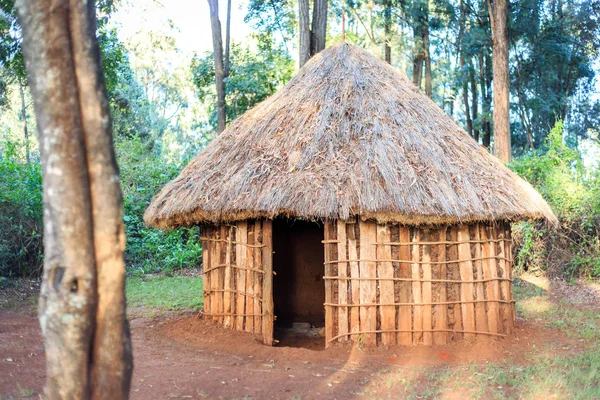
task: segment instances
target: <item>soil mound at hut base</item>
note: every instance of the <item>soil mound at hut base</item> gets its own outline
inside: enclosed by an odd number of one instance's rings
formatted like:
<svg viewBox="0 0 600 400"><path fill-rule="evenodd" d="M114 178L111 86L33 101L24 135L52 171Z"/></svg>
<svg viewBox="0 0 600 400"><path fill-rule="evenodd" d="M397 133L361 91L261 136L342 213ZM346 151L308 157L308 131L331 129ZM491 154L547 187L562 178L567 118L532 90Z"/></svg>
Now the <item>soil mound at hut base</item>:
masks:
<svg viewBox="0 0 600 400"><path fill-rule="evenodd" d="M252 334L230 330L197 315L185 315L159 320L156 334L193 348L241 357L250 357L263 360L285 360L289 362L326 362L331 361L370 365L379 364L388 364L410 366L458 365L472 363L500 362L507 359L517 363L527 363L527 355L534 348L537 353L550 352L561 349L560 355L567 355L578 352L577 346L583 345L577 340L567 337L564 333L520 320L516 324L514 333L508 338L493 339L481 338L473 343L463 341L446 345L428 346L395 346L371 348L354 347L351 342L334 344L327 350L277 346L270 347L262 344L259 338Z"/></svg>

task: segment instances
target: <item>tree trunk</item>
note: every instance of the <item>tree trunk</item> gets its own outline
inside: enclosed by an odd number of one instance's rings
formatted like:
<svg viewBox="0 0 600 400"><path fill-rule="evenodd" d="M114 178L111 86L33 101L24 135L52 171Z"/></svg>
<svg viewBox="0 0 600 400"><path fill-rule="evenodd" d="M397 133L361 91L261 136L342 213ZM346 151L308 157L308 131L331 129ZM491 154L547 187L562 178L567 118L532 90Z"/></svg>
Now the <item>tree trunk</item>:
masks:
<svg viewBox="0 0 600 400"><path fill-rule="evenodd" d="M485 50L479 54L480 70L480 82L482 94L482 112L484 116L482 126L483 133L482 144L488 149L490 148L491 134L491 124L490 120L491 112L491 71L490 64L491 64L488 51Z"/></svg>
<svg viewBox="0 0 600 400"><path fill-rule="evenodd" d="M26 161L29 165L30 161L30 152L29 135L27 121L27 116L24 90L25 84L19 78L19 86L21 101L21 117L23 121L24 138L25 142L26 156Z"/></svg>
<svg viewBox="0 0 600 400"><path fill-rule="evenodd" d="M224 75L226 79L229 76L230 64L230 37L231 15L231 0L228 0L227 7L226 31L225 59L224 60Z"/></svg>
<svg viewBox="0 0 600 400"><path fill-rule="evenodd" d="M423 69L425 69L425 92L430 98L432 94L431 69L431 61L429 55L429 30L428 23L429 0L417 0L413 6L413 26L414 46L413 69L413 83L420 88L423 78Z"/></svg>
<svg viewBox="0 0 600 400"><path fill-rule="evenodd" d="M433 93L432 88L432 74L431 65L430 48L429 37L428 14L428 5L426 2L423 31L423 49L424 53L425 73L425 92L427 96L431 98Z"/></svg>
<svg viewBox="0 0 600 400"><path fill-rule="evenodd" d="M384 0L384 31L385 35L384 46L384 55L385 61L391 64L391 49L390 45L391 35L391 22L392 24L391 16L392 12L391 7L391 0Z"/></svg>
<svg viewBox="0 0 600 400"><path fill-rule="evenodd" d="M421 28L422 29L421 24L415 20L413 28L414 47L413 64L413 72L412 81L417 87L421 88L422 77L423 61L423 53L422 46L423 48Z"/></svg>
<svg viewBox="0 0 600 400"><path fill-rule="evenodd" d="M310 59L311 55L311 38L309 12L309 0L298 0L299 8L299 64L300 68Z"/></svg>
<svg viewBox="0 0 600 400"><path fill-rule="evenodd" d="M112 140L111 124L96 34L94 3L71 0L37 1L18 0L17 5L20 23L23 29L24 54L35 107L43 168L45 257L43 282L40 297L40 319L45 343L47 376L46 397L50 399L67 398L128 398L132 366L130 335L125 314L125 270L123 256L125 240L122 218L122 201Z"/></svg>
<svg viewBox="0 0 600 400"><path fill-rule="evenodd" d="M309 12L310 14L309 4L309 0L298 0L299 8L299 66L301 67L313 56L321 51L325 48L326 40L327 11L328 5L327 0L314 0L313 4L312 23L311 27Z"/></svg>
<svg viewBox="0 0 600 400"><path fill-rule="evenodd" d="M493 101L494 139L494 154L502 161L506 163L511 161L511 144L509 110L509 81L508 58L507 2L507 0L488 0L488 4L492 30L492 44L493 53L492 57L493 67Z"/></svg>
<svg viewBox="0 0 600 400"><path fill-rule="evenodd" d="M465 68L466 68L464 55L461 49L460 59L460 63L461 71L463 71L462 82L463 103L465 108L465 112L467 129L467 133L471 136L473 136L473 122L471 118L471 115L469 101L469 97L468 82L465 75Z"/></svg>
<svg viewBox="0 0 600 400"><path fill-rule="evenodd" d="M459 53L459 58L460 76L462 88L463 102L465 108L466 126L467 133L471 136L473 136L473 126L470 112L468 82L467 78L468 74L466 70L465 53L464 39L466 27L466 11L462 0L459 3L460 16L459 25L459 29L457 41L457 49Z"/></svg>
<svg viewBox="0 0 600 400"><path fill-rule="evenodd" d="M225 92L225 84L224 80L225 74L223 60L223 48L221 30L221 26L218 13L218 0L208 0L210 11L210 15L212 35L215 70L215 76L217 96L218 133L224 132L226 125L226 115Z"/></svg>
<svg viewBox="0 0 600 400"><path fill-rule="evenodd" d="M476 123L478 116L478 96L477 85L475 75L475 64L471 61L469 72L469 78L471 89L472 99L471 106L472 118L471 116L473 127L473 138L479 143L479 130Z"/></svg>
<svg viewBox="0 0 600 400"><path fill-rule="evenodd" d="M313 7L311 38L311 57L325 49L326 41L326 31L328 7L328 0L314 0Z"/></svg>

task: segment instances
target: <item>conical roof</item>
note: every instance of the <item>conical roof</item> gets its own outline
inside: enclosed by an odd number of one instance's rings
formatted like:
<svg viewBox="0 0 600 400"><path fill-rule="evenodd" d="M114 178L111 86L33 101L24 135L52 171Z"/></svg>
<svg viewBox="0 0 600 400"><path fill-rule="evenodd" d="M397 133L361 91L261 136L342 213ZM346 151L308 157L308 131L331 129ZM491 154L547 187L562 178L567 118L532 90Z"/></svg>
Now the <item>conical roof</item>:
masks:
<svg viewBox="0 0 600 400"><path fill-rule="evenodd" d="M355 215L381 222L394 221L406 224L449 223L483 220L556 219L548 205L531 185L512 172L472 138L403 75L384 62L356 46L340 44L328 48L311 59L284 88L237 119L154 197L145 214L146 224L164 228L201 223L241 220L252 218L284 216L311 219L346 219Z"/></svg>

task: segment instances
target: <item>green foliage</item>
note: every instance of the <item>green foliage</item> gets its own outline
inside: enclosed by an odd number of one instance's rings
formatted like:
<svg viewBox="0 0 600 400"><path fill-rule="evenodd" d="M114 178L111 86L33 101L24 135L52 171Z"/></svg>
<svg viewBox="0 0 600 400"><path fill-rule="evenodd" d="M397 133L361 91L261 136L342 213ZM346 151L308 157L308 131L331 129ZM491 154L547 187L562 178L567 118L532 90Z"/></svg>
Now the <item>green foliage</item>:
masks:
<svg viewBox="0 0 600 400"><path fill-rule="evenodd" d="M162 271L170 275L176 270L185 267L199 266L201 261L201 251L198 228L183 228L165 231L146 227L143 221L143 214L154 194L158 193L163 186L177 175L180 166L169 163L158 157L150 150L150 146L137 137L132 138L120 138L116 143L116 151L121 173L121 182L124 198L124 218L127 238L126 255L126 261L130 272L136 274L142 274Z"/></svg>
<svg viewBox="0 0 600 400"><path fill-rule="evenodd" d="M15 277L23 277L40 273L42 260L42 189L41 166L36 163L27 164L20 161L17 155L17 147L11 143L5 143L4 153L0 155L0 228L0 276Z"/></svg>
<svg viewBox="0 0 600 400"><path fill-rule="evenodd" d="M127 277L126 294L129 307L142 307L146 310L173 311L189 310L200 309L203 304L203 279L200 277L176 276L177 277L155 276L150 275L141 277Z"/></svg>
<svg viewBox="0 0 600 400"><path fill-rule="evenodd" d="M230 72L225 81L226 93L227 117L229 121L233 120L274 93L282 86L290 80L294 69L294 62L285 50L274 46L270 35L262 35L257 37L258 41L258 51L253 51L248 48L234 43L231 50L230 65ZM214 83L215 79L214 70L214 62L212 53L206 53L201 57L194 57L191 67L194 81L199 99L210 104L210 122L214 129L217 124L216 107Z"/></svg>
<svg viewBox="0 0 600 400"><path fill-rule="evenodd" d="M596 0L574 0L567 2L528 0L521 0L513 10L509 26L514 55L511 61L511 92L518 101L511 107L515 113L515 123L517 135L513 135L513 148L518 154L528 148L527 135L536 147L543 146L548 127L554 126L556 121L562 119L568 122L566 133L567 139L575 143L578 137L585 137L589 128L597 127L600 121L594 111L600 109L600 101L589 95L594 89L594 62L600 47L600 25L597 18L600 13L600 3Z"/></svg>
<svg viewBox="0 0 600 400"><path fill-rule="evenodd" d="M551 205L560 222L560 229L551 229L540 223L522 222L514 226L515 237L520 245L517 254L517 268L524 270L534 270L547 271L554 275L563 275L569 277L581 276L600 277L600 170L586 171L578 152L563 143L563 124L559 121L547 136L545 154L540 155L534 154L521 157L512 162L510 167L533 185Z"/></svg>

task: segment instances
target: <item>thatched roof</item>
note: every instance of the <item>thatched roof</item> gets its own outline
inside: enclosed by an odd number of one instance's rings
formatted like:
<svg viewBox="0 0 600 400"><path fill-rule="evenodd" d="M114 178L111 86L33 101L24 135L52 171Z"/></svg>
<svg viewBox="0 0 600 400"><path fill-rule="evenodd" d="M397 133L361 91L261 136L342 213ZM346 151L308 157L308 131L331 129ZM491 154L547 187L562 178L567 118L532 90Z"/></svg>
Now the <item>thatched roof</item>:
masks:
<svg viewBox="0 0 600 400"><path fill-rule="evenodd" d="M475 220L556 219L548 205L531 185L512 172L474 140L404 76L387 64L358 47L340 44L329 48L311 59L284 88L234 121L173 180L156 195L145 214L146 224L162 228L201 223L241 220L251 218L284 216L317 219L346 219L354 215L383 222L392 221L409 224L466 222Z"/></svg>

